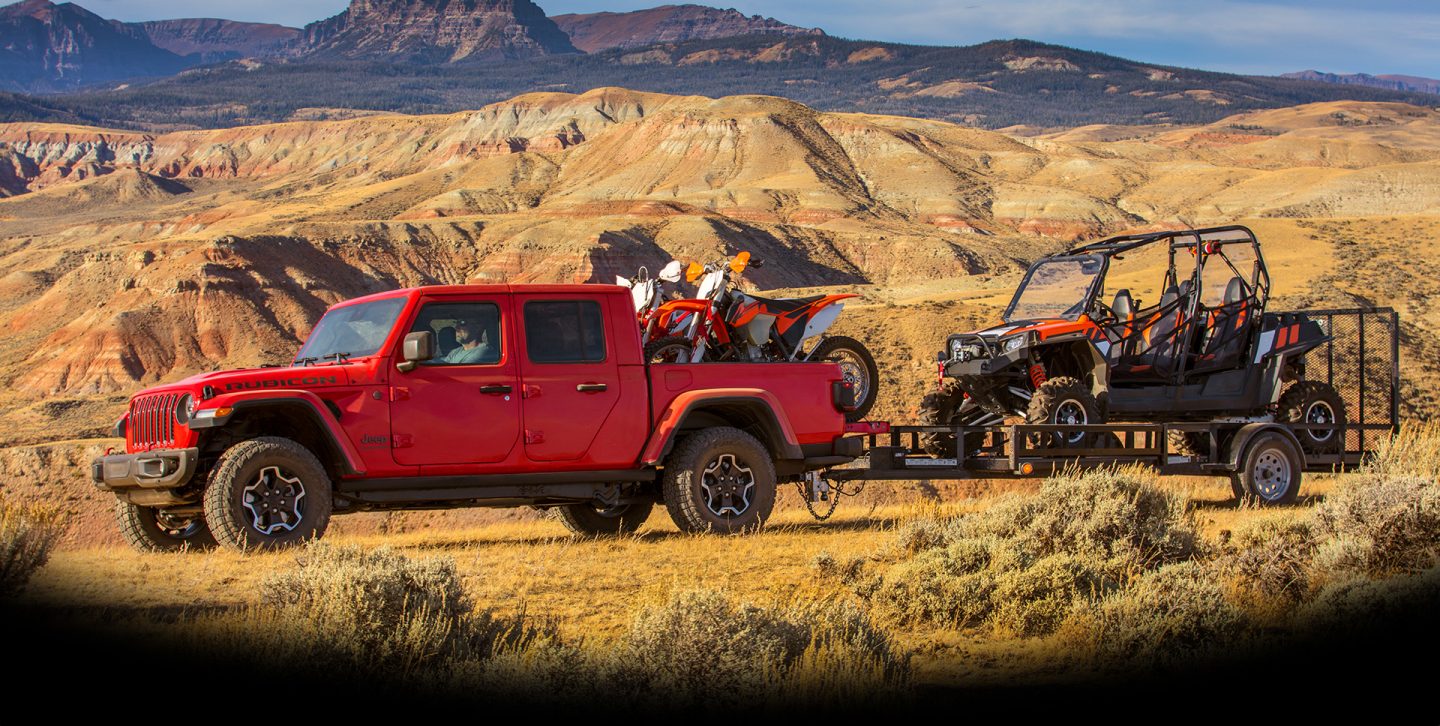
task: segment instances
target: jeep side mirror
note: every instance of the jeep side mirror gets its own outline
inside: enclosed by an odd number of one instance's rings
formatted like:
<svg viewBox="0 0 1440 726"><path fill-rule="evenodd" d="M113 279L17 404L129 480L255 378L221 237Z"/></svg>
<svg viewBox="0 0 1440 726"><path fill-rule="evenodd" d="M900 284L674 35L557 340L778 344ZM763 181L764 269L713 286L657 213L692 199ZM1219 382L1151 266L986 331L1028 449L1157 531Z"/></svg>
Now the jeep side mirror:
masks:
<svg viewBox="0 0 1440 726"><path fill-rule="evenodd" d="M436 349L435 339L432 331L420 331L407 334L403 340L402 349L402 356L405 360L397 366L400 371L407 372L414 370L419 362L431 360L435 357Z"/></svg>

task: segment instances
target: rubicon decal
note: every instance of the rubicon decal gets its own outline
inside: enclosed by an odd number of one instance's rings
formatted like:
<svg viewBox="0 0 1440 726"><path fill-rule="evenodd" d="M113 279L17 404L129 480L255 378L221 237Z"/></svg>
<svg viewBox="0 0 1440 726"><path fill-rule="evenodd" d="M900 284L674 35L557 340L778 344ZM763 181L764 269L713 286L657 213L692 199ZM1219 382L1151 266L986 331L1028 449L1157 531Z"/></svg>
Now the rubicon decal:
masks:
<svg viewBox="0 0 1440 726"><path fill-rule="evenodd" d="M240 390L280 388L303 386L311 386L338 383L338 378L334 376L309 376L284 379L269 379L254 381L246 381L226 383L226 391Z"/></svg>

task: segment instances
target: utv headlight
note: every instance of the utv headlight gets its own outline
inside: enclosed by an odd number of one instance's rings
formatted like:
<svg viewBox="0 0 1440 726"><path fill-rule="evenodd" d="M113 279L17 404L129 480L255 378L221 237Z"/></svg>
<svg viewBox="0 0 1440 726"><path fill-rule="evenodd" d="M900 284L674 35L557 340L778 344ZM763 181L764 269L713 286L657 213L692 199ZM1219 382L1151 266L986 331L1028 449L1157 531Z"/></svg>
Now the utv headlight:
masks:
<svg viewBox="0 0 1440 726"><path fill-rule="evenodd" d="M1009 353L1019 349L1025 345L1027 340L1028 334L1021 334L1006 339L1000 342L1003 353Z"/></svg>
<svg viewBox="0 0 1440 726"><path fill-rule="evenodd" d="M191 395L187 393L181 396L177 402L174 414L176 422L181 425L187 425L195 412L196 403Z"/></svg>
<svg viewBox="0 0 1440 726"><path fill-rule="evenodd" d="M950 342L950 358L953 360L963 360L964 346L963 341L959 339L955 339Z"/></svg>

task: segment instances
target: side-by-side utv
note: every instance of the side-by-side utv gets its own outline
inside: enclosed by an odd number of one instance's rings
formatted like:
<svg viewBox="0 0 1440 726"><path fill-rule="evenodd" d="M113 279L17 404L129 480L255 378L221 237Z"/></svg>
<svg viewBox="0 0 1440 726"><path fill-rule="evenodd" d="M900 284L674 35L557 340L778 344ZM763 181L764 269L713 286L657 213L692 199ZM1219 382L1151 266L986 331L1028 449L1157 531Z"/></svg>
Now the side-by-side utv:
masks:
<svg viewBox="0 0 1440 726"><path fill-rule="evenodd" d="M927 425L982 427L1020 420L1030 424L1090 425L1116 421L1275 421L1310 425L1295 431L1301 445L1309 453L1332 453L1342 444L1346 405L1332 384L1306 379L1306 353L1331 340L1323 326L1303 313L1266 313L1271 279L1255 234L1243 225L1114 237L1042 259L1031 265L997 327L949 336L940 357L943 385L922 402L921 418ZM934 456L957 456L953 433L929 433L921 443ZM1061 448L1085 445L1095 433L1065 432L1038 444ZM1197 451L1211 444L1208 435L1184 434L1182 444ZM966 449L979 445L979 433Z"/></svg>

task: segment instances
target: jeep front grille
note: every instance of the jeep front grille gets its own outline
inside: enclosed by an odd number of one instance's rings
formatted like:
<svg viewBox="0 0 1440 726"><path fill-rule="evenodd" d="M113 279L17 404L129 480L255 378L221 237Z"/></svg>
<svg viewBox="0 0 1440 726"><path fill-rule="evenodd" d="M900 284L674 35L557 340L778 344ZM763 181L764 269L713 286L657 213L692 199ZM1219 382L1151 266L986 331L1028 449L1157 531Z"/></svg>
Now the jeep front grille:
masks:
<svg viewBox="0 0 1440 726"><path fill-rule="evenodd" d="M182 393L166 393L138 397L132 401L128 425L132 446L139 449L161 448L174 446L176 441L175 410Z"/></svg>

